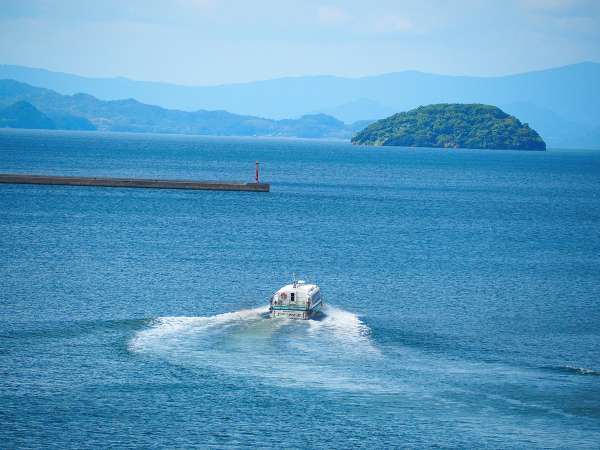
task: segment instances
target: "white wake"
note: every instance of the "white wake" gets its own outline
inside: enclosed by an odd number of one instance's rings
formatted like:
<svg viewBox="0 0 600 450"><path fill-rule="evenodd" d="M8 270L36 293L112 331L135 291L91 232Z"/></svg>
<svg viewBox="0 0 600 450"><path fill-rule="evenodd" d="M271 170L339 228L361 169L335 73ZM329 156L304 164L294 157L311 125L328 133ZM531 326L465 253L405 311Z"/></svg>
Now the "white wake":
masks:
<svg viewBox="0 0 600 450"><path fill-rule="evenodd" d="M375 364L382 356L370 338L370 329L353 313L327 305L320 319L307 320L271 319L266 316L267 308L263 307L204 317L162 317L154 319L147 328L136 333L129 343L129 351L164 360L172 364L192 368L207 368L237 376L251 377L284 387L299 387L337 389L356 391L386 389L383 383L378 383L368 365Z"/></svg>

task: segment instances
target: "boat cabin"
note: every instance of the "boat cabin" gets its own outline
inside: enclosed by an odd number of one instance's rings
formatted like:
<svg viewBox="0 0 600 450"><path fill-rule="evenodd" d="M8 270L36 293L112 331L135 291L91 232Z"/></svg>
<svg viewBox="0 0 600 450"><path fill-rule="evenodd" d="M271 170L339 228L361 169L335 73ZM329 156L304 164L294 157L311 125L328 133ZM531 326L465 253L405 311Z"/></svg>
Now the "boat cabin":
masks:
<svg viewBox="0 0 600 450"><path fill-rule="evenodd" d="M270 309L272 317L283 316L293 318L309 318L312 314L320 309L322 301L320 288L316 285L307 283L303 280L298 280L290 284L284 286L274 293L270 302Z"/></svg>

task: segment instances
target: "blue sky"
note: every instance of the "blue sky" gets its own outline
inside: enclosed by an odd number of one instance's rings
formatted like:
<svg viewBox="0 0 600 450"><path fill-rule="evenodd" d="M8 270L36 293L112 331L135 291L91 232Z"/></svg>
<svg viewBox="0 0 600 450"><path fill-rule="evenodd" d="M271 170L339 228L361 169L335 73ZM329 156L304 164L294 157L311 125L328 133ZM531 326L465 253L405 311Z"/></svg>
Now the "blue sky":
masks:
<svg viewBox="0 0 600 450"><path fill-rule="evenodd" d="M25 65L92 76L123 76L135 79L165 81L186 84L219 84L289 76L327 74L353 77L411 69L444 74L499 75L557 66L584 61L600 61L600 0L374 0L366 1L304 0L300 1L274 0L122 0L0 0L0 63Z"/></svg>

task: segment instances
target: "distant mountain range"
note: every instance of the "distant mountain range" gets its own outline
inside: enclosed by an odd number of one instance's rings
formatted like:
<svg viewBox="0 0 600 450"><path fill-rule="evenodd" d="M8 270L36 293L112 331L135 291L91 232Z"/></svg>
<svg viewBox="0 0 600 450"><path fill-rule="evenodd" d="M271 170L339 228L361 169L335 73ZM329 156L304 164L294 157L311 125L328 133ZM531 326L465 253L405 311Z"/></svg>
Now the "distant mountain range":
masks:
<svg viewBox="0 0 600 450"><path fill-rule="evenodd" d="M131 80L123 78L91 78L19 66L0 65L0 78L8 78L51 89L63 94L89 93L104 101L135 97L137 101L185 111L210 110L225 110L244 116L270 117L277 119L299 117L306 114L325 113L348 123L363 119L371 121L422 105L438 103L481 103L495 105L530 125L539 132L550 147L600 148L600 64L587 62L558 68L498 77L476 77L437 75L410 71L358 78L346 78L330 76L297 77L215 86L187 86Z"/></svg>
<svg viewBox="0 0 600 450"><path fill-rule="evenodd" d="M253 116L236 115L225 111L208 111L202 110L191 112L167 109L141 103L133 99L104 101L87 94L63 95L51 90L37 87L12 80L0 80L0 127L144 132L240 136L275 136L317 138L332 138L349 139L354 132L363 128L366 124L347 125L334 117L323 114L306 115L296 119L271 120Z"/></svg>

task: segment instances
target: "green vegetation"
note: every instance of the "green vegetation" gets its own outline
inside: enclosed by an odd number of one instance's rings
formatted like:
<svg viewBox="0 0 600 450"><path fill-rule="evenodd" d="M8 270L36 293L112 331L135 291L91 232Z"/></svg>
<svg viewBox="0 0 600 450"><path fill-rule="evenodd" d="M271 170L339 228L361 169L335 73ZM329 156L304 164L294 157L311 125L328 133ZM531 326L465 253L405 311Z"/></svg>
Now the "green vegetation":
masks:
<svg viewBox="0 0 600 450"><path fill-rule="evenodd" d="M530 150L546 150L546 144L535 130L494 106L479 104L438 104L434 105L422 106L407 112L400 113L373 123L352 138L352 143L365 145L452 148L505 149Z"/></svg>

